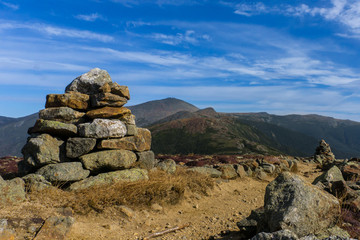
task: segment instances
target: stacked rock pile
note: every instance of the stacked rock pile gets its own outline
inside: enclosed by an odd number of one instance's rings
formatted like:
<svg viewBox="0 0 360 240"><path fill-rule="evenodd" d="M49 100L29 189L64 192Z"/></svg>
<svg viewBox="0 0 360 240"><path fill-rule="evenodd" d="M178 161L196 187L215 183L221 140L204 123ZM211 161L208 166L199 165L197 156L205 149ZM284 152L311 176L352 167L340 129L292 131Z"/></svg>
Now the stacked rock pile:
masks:
<svg viewBox="0 0 360 240"><path fill-rule="evenodd" d="M335 157L331 150L330 145L327 143L322 139L319 143L318 147L316 149L314 156L314 161L318 163L322 166L326 168L328 168L334 163L335 159Z"/></svg>
<svg viewBox="0 0 360 240"><path fill-rule="evenodd" d="M71 183L70 189L80 189L104 183L111 183L118 180L125 180L130 181L148 178L147 170L153 168L155 163L154 154L151 150L151 134L149 130L137 127L135 123L135 117L128 108L123 107L130 98L128 87L120 85L112 80L108 73L104 70L95 68L73 80L66 88L64 94L47 94L45 108L39 112L39 117L34 126L27 132L31 135L22 150L25 159L18 166L23 175L30 173L37 173L24 178L30 181L36 178L36 182L48 182L60 184L65 183ZM43 176L45 179L39 181L39 175Z"/></svg>

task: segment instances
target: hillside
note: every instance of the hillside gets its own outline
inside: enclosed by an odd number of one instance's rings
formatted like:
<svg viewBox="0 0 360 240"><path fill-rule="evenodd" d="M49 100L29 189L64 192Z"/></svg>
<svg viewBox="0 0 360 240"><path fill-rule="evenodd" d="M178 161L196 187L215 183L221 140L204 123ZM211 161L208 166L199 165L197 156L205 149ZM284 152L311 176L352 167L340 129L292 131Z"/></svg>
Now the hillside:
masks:
<svg viewBox="0 0 360 240"><path fill-rule="evenodd" d="M240 120L227 114L218 113L210 107L196 112L179 112L155 123L148 128L152 131L153 139L153 150L157 153L167 153L171 154L178 153L188 154L189 153L212 154L216 153L225 154L279 154L283 153L301 156L307 156L312 155L313 149L317 143L316 139L282 127L267 123L260 124L255 122Z"/></svg>
<svg viewBox="0 0 360 240"><path fill-rule="evenodd" d="M27 132L28 128L33 126L35 122L38 117L38 113L24 117L18 118L14 118L2 125L0 125L0 156L10 155L15 156L22 156L21 151L22 148L25 144L28 136Z"/></svg>
<svg viewBox="0 0 360 240"><path fill-rule="evenodd" d="M263 126L270 124L285 128L308 136L316 140L325 139L330 144L335 155L340 158L360 157L360 123L348 120L341 120L323 116L311 114L312 115L299 115L291 114L293 115L280 116L264 113L235 113L230 115L242 120L245 120L267 132L271 132L271 129ZM299 143L299 145L306 147L304 144L310 144L308 143Z"/></svg>
<svg viewBox="0 0 360 240"><path fill-rule="evenodd" d="M4 125L10 122L15 120L15 118L12 118L0 116L0 126Z"/></svg>
<svg viewBox="0 0 360 240"><path fill-rule="evenodd" d="M136 105L128 107L136 117L136 122L138 126L146 126L151 124L159 120L181 111L193 112L198 110L198 108L184 101L174 98L166 98L166 99L151 101Z"/></svg>

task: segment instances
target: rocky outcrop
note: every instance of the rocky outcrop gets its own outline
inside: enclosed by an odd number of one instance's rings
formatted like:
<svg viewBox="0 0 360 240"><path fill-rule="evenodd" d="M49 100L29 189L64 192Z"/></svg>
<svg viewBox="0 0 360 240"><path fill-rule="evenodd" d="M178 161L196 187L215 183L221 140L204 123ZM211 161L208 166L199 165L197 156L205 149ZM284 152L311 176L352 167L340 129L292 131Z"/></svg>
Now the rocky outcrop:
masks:
<svg viewBox="0 0 360 240"><path fill-rule="evenodd" d="M325 229L333 227L338 221L340 214L340 203L334 196L306 182L297 175L286 172L280 175L266 187L265 200L264 199L265 218L268 225L267 227L270 232L287 229L292 231L300 237L305 236L311 233L316 234Z"/></svg>
<svg viewBox="0 0 360 240"><path fill-rule="evenodd" d="M45 108L39 112L39 118L33 127L28 130L30 136L22 151L25 160L18 164L23 173L33 173L24 177L28 188L41 189L51 186L51 183L61 183L64 187L77 182L82 186L76 189L92 186L99 184L140 179L147 179L147 171L155 166L155 158L151 148L151 134L149 130L142 128L138 128L135 124L135 117L130 110L124 106L130 98L129 89L114 82L106 71L95 68L73 80L66 88L64 94L47 94ZM141 170L136 168L144 168L148 170Z"/></svg>
<svg viewBox="0 0 360 240"><path fill-rule="evenodd" d="M264 202L264 207L253 211L250 216L242 220L237 224L240 229L240 234L246 238L250 238L257 232L258 234L251 239L299 239L311 235L320 235L329 233L331 236L331 230L339 220L340 216L340 204L337 198L317 187L307 182L297 175L289 172L283 172L275 180L267 185Z"/></svg>

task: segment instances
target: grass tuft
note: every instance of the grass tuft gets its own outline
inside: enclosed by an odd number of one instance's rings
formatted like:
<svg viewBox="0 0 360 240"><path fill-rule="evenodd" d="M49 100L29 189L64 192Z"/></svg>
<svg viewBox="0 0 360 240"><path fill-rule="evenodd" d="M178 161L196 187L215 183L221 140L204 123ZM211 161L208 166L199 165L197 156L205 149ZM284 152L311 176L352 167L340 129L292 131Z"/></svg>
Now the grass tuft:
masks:
<svg viewBox="0 0 360 240"><path fill-rule="evenodd" d="M123 205L146 208L152 205L150 204L157 203L163 205L173 205L179 203L184 197L185 191L196 193L203 195L207 195L208 190L214 188L214 180L198 173L178 168L175 174L171 175L159 170L149 172L149 181L125 182L120 182L115 184L98 186L82 190L70 192L55 188L46 189L41 191L31 193L30 197L32 201L38 201L45 205L56 207L71 207L77 213L82 214L86 214L92 211L103 212L106 208L119 205Z"/></svg>

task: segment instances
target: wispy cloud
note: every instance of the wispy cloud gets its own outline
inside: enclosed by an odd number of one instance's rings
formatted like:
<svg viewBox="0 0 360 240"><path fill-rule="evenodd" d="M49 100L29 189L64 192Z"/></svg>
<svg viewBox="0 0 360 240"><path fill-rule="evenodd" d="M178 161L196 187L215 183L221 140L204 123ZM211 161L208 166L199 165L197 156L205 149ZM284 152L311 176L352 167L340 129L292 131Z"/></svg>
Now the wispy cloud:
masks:
<svg viewBox="0 0 360 240"><path fill-rule="evenodd" d="M90 14L86 14L88 15L82 14L77 15L74 17L80 20L91 22L93 22L97 20L105 20L105 18L101 15L97 13L94 13Z"/></svg>
<svg viewBox="0 0 360 240"><path fill-rule="evenodd" d="M102 42L110 42L114 40L113 36L106 35L84 30L79 30L67 28L63 28L55 26L37 23L25 23L11 22L4 20L0 23L0 30L15 29L28 29L34 31L40 32L43 34L50 36L66 37L73 38L101 41Z"/></svg>
<svg viewBox="0 0 360 240"><path fill-rule="evenodd" d="M18 10L19 9L19 5L4 1L0 1L0 4L5 6L14 10Z"/></svg>
<svg viewBox="0 0 360 240"><path fill-rule="evenodd" d="M266 13L279 14L301 17L308 15L309 16L322 16L325 20L339 23L345 26L351 34L349 33L340 33L337 35L344 37L360 37L360 2L356 0L329 0L330 6L326 7L313 7L309 5L305 4L296 5L282 4L274 6L266 6L263 2L247 3L235 4L231 2L221 2L224 4L232 7L235 9L234 13L237 14L250 17L250 16L262 14Z"/></svg>
<svg viewBox="0 0 360 240"><path fill-rule="evenodd" d="M240 4L236 4L235 8L236 8L235 12L234 13L239 15L250 16L259 14L268 11L266 7L262 2L257 2L259 3L251 4L246 4L244 3Z"/></svg>
<svg viewBox="0 0 360 240"><path fill-rule="evenodd" d="M170 5L178 6L185 5L191 5L200 4L206 1L207 0L111 0L111 1L122 4L123 5L127 7L131 7L142 4L155 4L159 6Z"/></svg>
<svg viewBox="0 0 360 240"><path fill-rule="evenodd" d="M185 43L193 44L197 44L199 41L204 40L208 41L210 39L209 35L203 34L205 35L200 35L196 34L196 32L192 30L188 30L184 33L178 33L175 35L170 35L159 33L155 33L151 35L150 34L150 38L168 45L177 45Z"/></svg>

